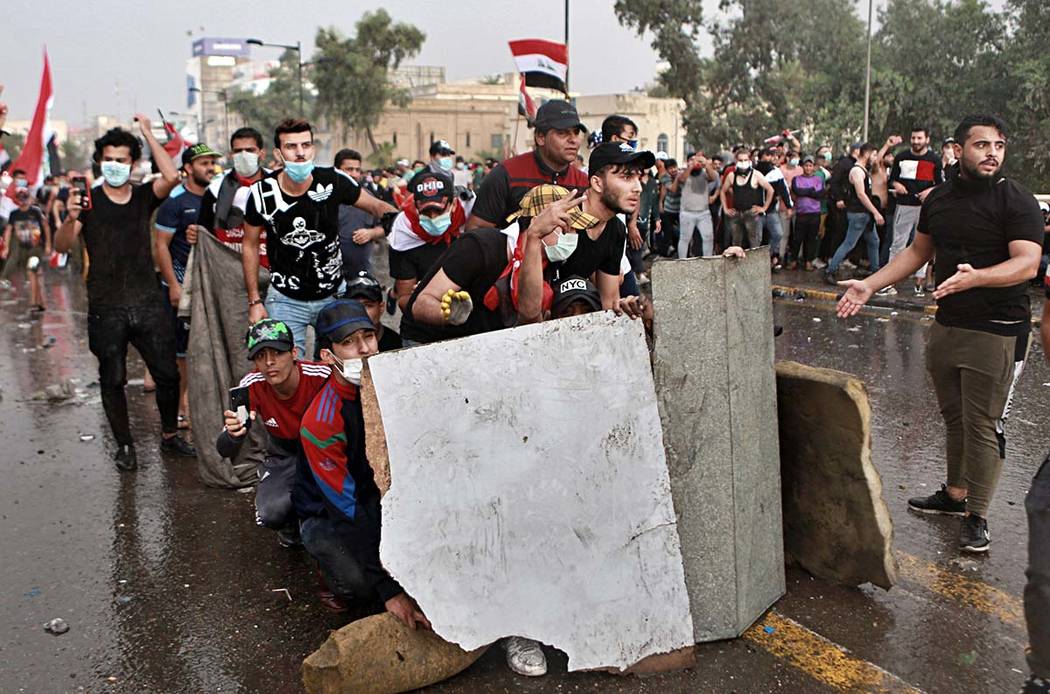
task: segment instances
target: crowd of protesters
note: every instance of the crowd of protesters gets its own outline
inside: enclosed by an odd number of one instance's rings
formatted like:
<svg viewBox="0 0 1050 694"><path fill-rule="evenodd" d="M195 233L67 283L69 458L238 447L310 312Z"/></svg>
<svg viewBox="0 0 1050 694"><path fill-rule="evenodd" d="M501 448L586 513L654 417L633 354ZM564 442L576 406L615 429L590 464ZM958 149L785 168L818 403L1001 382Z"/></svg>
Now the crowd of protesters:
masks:
<svg viewBox="0 0 1050 694"><path fill-rule="evenodd" d="M839 315L854 315L875 293L890 294L909 277L916 295L931 289L941 305L928 360L948 432L947 481L938 493L908 501L912 510L963 516L960 549L980 553L990 545L986 513L1006 453L1003 423L1028 350L1028 281L1047 267L1048 208L998 173L1005 155L1006 125L994 117L967 118L935 154L927 127L912 128L906 149L896 134L880 145L858 142L836 159L828 145L805 149L789 130L756 148L740 145L727 152L689 151L680 163L665 153L640 150L638 126L625 116L611 115L591 137L571 103L553 99L538 109L532 150L501 161L467 164L444 139L430 145L430 159L367 171L360 152L340 149L332 167L317 166L313 127L301 118L282 121L272 133L272 167L264 167L268 146L262 133L250 126L234 131L225 154L202 143L184 149L177 165L155 138L148 117L136 115L138 135L116 127L95 141L93 176L69 171L30 191L24 171L10 171L1 250L5 289L24 276L33 312L46 311L40 268L68 252L87 277L89 345L98 362L103 407L116 444L115 463L128 473L139 465L125 397L127 345L137 348L155 385L163 454L193 457L197 449L178 432L191 428L186 389L189 324L180 310L192 249L206 233L240 254L248 319L244 344L251 367L236 387L243 406L228 405L221 434L213 444L222 457L237 457L252 426L263 427L267 443L256 492L256 519L286 547L303 547L318 566L320 603L332 610L389 611L413 628L430 626L424 613L379 561L381 496L364 447L365 424L359 389L364 358L382 352L605 309L652 322L652 311L642 292L649 266L662 258L742 254L742 249L767 246L771 270L822 271L827 282L845 288ZM1044 463L1028 498L1033 544L1050 533L1050 463ZM516 673L535 676L547 671L539 643L513 636L505 641L508 664ZM1047 562L1033 554L1028 600L1050 611ZM1046 625L1032 619L1032 683L1048 675ZM374 274L372 253L387 252L392 286L384 287ZM136 184L146 143L153 174Z"/></svg>

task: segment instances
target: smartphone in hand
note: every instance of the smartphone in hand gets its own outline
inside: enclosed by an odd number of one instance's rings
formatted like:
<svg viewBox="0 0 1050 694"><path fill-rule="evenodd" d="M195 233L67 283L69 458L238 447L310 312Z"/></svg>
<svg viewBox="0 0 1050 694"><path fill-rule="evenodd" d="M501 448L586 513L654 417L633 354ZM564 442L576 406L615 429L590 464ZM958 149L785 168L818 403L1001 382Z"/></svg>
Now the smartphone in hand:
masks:
<svg viewBox="0 0 1050 694"><path fill-rule="evenodd" d="M87 210L92 208L90 190L86 177L80 176L71 178L71 183L73 190L79 197L82 209Z"/></svg>
<svg viewBox="0 0 1050 694"><path fill-rule="evenodd" d="M249 415L250 409L250 386L230 388L230 410L234 412L239 420L246 428L250 428L251 424L251 419Z"/></svg>

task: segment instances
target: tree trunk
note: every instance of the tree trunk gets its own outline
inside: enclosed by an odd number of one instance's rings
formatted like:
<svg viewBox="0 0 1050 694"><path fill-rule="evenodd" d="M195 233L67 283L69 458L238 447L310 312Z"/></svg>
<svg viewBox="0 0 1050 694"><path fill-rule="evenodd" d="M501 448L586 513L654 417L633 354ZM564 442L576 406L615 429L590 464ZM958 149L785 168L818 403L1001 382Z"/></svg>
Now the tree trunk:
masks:
<svg viewBox="0 0 1050 694"><path fill-rule="evenodd" d="M379 151L379 147L375 140L375 138L371 127L370 125L365 128L366 132L366 136L372 149L372 153L373 155Z"/></svg>

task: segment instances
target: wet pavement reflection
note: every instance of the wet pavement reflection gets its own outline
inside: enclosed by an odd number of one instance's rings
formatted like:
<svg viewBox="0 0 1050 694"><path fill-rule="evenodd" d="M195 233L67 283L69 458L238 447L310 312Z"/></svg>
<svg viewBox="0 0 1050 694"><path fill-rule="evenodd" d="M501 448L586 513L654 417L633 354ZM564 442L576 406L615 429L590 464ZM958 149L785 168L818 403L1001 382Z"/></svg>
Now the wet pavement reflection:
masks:
<svg viewBox="0 0 1050 694"><path fill-rule="evenodd" d="M109 461L113 446L99 401L94 360L87 347L82 284L52 272L47 281L49 311L31 320L23 297L0 293L0 447L0 551L0 692L118 691L123 692L300 692L300 661L345 620L326 614L315 600L312 568L303 553L279 548L272 533L254 526L252 495L203 487L192 462L158 454L159 424L155 404L139 383L127 386L133 429L138 438L140 472L122 477ZM873 460L881 473L902 560L901 584L892 590L840 588L790 570L789 593L775 610L907 682L928 691L999 692L1016 688L1022 679L1024 632L1016 612L1024 579L1025 525L1022 496L1048 442L1050 375L1041 347L1034 346L1008 428L1009 457L991 513L992 552L967 564L952 564L958 521L915 517L903 510L906 497L933 490L943 476L943 430L923 361L928 322L916 314L871 312L847 322L837 320L826 303L777 301L775 315L786 331L777 341L777 357L852 372L866 381L873 403ZM464 674L436 687L435 691L681 691L696 692L835 691L748 640L702 645L696 670L643 679L564 673L564 659L551 651L551 675L536 681L511 676L497 647ZM64 402L26 401L45 386L72 380L74 396ZM199 445L210 445L220 423L197 422ZM60 616L71 628L60 637L44 632L43 623ZM129 375L141 378L142 362L132 354Z"/></svg>

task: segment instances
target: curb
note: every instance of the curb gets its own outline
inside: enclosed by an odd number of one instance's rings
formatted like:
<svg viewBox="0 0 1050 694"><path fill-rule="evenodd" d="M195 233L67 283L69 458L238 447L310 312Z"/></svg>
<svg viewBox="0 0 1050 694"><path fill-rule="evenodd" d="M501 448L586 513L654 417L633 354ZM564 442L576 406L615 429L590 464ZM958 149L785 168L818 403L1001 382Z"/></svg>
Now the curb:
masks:
<svg viewBox="0 0 1050 694"><path fill-rule="evenodd" d="M772 297L794 299L799 298L836 303L841 297L841 293L825 290L772 284ZM874 295L868 302L868 306L891 309L920 312L928 316L936 316L937 306L899 299L895 300ZM1033 315L1031 319L1032 326L1041 327L1041 318Z"/></svg>

